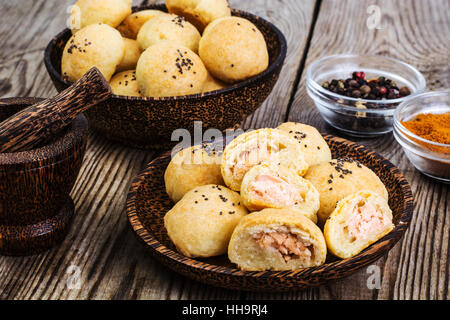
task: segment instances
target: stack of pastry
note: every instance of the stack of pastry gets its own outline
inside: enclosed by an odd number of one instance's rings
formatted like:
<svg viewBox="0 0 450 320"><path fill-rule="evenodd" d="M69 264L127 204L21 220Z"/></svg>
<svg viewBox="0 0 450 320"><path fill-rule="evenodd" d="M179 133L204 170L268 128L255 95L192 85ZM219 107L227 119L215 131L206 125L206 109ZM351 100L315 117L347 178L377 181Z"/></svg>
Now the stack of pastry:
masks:
<svg viewBox="0 0 450 320"><path fill-rule="evenodd" d="M167 193L176 204L165 216L165 225L169 236L179 251L188 257L209 257L227 253L230 260L243 270L292 270L320 265L326 262L327 251L341 259L352 257L388 233L393 229L392 214L387 202L388 196L387 190L376 174L358 161L348 158L333 159L327 143L314 127L298 123L285 123L274 129L260 129L242 134L228 144L224 149L219 145L208 143L185 149L174 155L164 175Z"/></svg>
<svg viewBox="0 0 450 320"><path fill-rule="evenodd" d="M92 67L96 66L110 83L114 94L128 96L161 97L187 95L218 90L261 73L268 67L269 57L266 43L262 34L255 25L246 19L232 16L227 0L165 0L169 13L158 10L143 10L132 13L130 0L78 0L72 8L71 15L71 29L73 34L65 46L62 57L61 70L63 77L70 82L76 81Z"/></svg>

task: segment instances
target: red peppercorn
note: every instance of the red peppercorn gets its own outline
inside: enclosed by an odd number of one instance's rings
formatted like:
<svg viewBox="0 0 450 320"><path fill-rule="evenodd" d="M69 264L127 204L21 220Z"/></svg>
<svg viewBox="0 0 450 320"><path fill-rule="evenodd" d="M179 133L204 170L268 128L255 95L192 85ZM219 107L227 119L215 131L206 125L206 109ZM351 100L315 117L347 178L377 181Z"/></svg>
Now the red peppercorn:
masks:
<svg viewBox="0 0 450 320"><path fill-rule="evenodd" d="M380 86L379 91L381 95L385 95L387 92L387 91L386 87L381 87Z"/></svg>
<svg viewBox="0 0 450 320"><path fill-rule="evenodd" d="M356 72L356 77L361 80L363 80L365 77L365 72Z"/></svg>

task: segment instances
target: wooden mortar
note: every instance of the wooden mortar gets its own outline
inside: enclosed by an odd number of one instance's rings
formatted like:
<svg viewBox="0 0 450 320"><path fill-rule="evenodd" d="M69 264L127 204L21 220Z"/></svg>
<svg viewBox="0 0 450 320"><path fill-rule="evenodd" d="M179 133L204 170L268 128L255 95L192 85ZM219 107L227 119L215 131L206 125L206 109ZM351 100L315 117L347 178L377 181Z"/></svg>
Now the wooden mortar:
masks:
<svg viewBox="0 0 450 320"><path fill-rule="evenodd" d="M0 254L11 255L21 255L36 254L57 244L64 238L74 211L73 202L69 195L80 169L85 150L88 133L88 125L85 116L80 114L61 132L49 141L34 149L27 151L8 153L0 153ZM10 98L0 100L0 122L33 104L40 103L44 99L34 98Z"/></svg>

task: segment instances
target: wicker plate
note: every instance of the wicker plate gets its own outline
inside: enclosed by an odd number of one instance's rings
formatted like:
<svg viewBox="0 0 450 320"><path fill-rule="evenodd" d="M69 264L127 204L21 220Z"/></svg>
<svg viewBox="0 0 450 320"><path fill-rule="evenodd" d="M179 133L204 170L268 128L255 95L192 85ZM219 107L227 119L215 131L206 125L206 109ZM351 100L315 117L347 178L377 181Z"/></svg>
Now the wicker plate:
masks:
<svg viewBox="0 0 450 320"><path fill-rule="evenodd" d="M380 178L386 186L389 193L389 204L393 212L395 227L393 231L356 256L348 259L341 260L328 256L325 265L299 270L278 272L274 271L258 272L241 271L228 261L226 256L204 259L194 259L188 258L178 253L169 238L164 227L163 220L164 215L174 205L166 194L163 177L165 169L170 161L170 153L165 154L153 160L141 174L135 178L128 195L127 204L127 213L131 226L138 237L147 247L152 255L162 263L180 274L205 283L230 289L235 289L251 291L285 291L302 289L306 287L320 285L329 280L346 277L363 267L374 262L389 251L402 236L406 230L411 219L413 206L413 198L409 184L397 168L381 156L365 147L341 138L328 135L324 137L332 150L333 158L348 157L356 159L373 170Z"/></svg>

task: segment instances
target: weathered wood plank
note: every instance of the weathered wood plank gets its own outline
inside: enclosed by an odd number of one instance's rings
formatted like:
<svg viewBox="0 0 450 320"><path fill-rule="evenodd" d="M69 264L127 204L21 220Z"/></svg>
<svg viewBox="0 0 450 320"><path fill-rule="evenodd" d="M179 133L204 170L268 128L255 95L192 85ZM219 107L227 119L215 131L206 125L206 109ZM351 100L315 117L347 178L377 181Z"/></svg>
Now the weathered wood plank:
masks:
<svg viewBox="0 0 450 320"><path fill-rule="evenodd" d="M245 10L260 16L275 24L284 34L288 43L288 47L286 59L278 80L271 94L259 109L246 119L242 127L246 128L273 127L280 122L284 122L287 112L289 100L293 93L294 86L313 18L314 9L316 0L280 0L275 2L270 0L247 1L231 0L229 6L239 9Z"/></svg>
<svg viewBox="0 0 450 320"><path fill-rule="evenodd" d="M326 55L348 52L387 55L400 59L417 67L425 76L430 90L449 88L450 77L449 62L450 43L447 39L450 29L449 1L414 1L410 0L394 1L343 1L323 0L306 61L306 67L315 60ZM415 210L411 225L403 240L386 256L375 264L381 268L383 279L380 290L369 290L366 285L368 277L367 270L362 270L348 279L333 283L328 286L309 290L292 296L296 298L336 298L349 299L368 298L389 299L393 298L408 299L448 299L449 273L448 265L449 253L449 201L450 197L448 185L436 183L417 172L408 161L400 147L395 141L391 133L381 138L373 139L361 139L357 141L370 147L389 159L400 168L410 182L415 196ZM324 123L306 92L306 68L302 73L300 84L295 96L289 115L289 120L308 123L330 133L340 135L336 131ZM367 7L374 4L378 5L382 14L380 24L381 30L369 29L366 24L368 18Z"/></svg>

